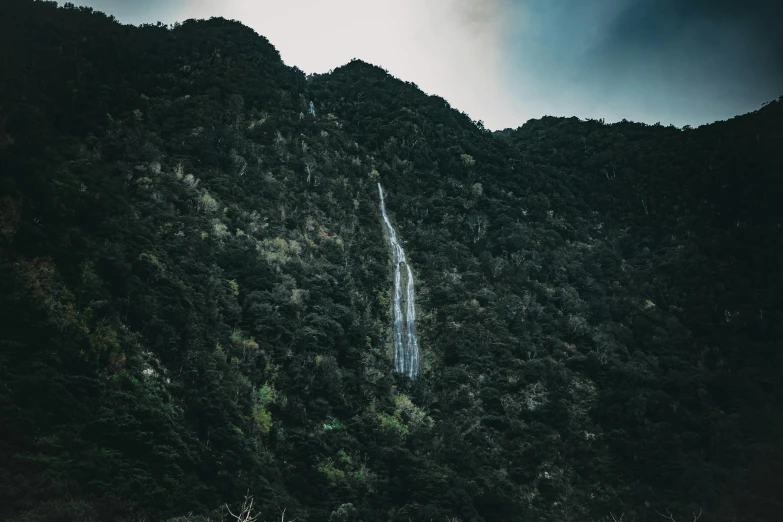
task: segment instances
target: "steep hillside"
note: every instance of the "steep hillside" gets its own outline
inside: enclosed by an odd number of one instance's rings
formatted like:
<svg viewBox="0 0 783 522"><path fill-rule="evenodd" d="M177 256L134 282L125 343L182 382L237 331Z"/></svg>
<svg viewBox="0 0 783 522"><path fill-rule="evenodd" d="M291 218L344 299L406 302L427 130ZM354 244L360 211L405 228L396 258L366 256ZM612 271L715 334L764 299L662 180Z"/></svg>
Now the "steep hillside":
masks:
<svg viewBox="0 0 783 522"><path fill-rule="evenodd" d="M729 121L692 129L545 117L504 132L491 133L445 102L356 60L326 75L308 76L284 65L270 42L237 22L218 19L131 28L90 10L27 0L8 0L0 6L0 422L0 519L17 521L84 520L217 520L251 493L263 519L354 521L485 521L661 519L660 512L684 520L773 520L782 509L776 495L783 487L781 352L783 239L783 99ZM415 282L419 360L416 380L394 370L392 253L380 206L378 183L382 185L388 216Z"/></svg>

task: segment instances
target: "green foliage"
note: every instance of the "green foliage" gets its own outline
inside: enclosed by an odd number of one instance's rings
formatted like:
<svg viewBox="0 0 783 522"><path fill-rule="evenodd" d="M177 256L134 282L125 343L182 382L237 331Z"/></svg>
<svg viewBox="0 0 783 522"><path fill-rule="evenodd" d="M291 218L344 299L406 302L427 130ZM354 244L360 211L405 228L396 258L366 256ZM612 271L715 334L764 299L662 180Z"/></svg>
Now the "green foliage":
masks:
<svg viewBox="0 0 783 522"><path fill-rule="evenodd" d="M109 352L119 348L117 333L115 330L110 327L105 325L100 325L90 336L90 344L93 349L98 352Z"/></svg>
<svg viewBox="0 0 783 522"><path fill-rule="evenodd" d="M197 202L199 210L206 213L214 212L219 209L219 203L205 190L199 197Z"/></svg>
<svg viewBox="0 0 783 522"><path fill-rule="evenodd" d="M318 463L317 470L324 475L330 484L330 485L334 486L340 483L345 477L345 472L342 470L335 467L335 465L331 459L327 459Z"/></svg>
<svg viewBox="0 0 783 522"><path fill-rule="evenodd" d="M266 383L258 390L257 394L259 403L264 406L274 402L276 398L276 393L273 387Z"/></svg>
<svg viewBox="0 0 783 522"><path fill-rule="evenodd" d="M408 434L408 428L397 415L391 416L385 413L377 413L377 419L381 427L385 429L389 429L397 433L401 436L404 436Z"/></svg>
<svg viewBox="0 0 783 522"><path fill-rule="evenodd" d="M394 397L394 402L396 407L394 416L399 419L404 417L407 421L407 425L411 427L431 426L433 420L421 409L414 405L410 398L407 395L399 394Z"/></svg>
<svg viewBox="0 0 783 522"><path fill-rule="evenodd" d="M470 167L475 165L475 161L473 157L471 155L467 154L461 154L460 157L462 161L463 165Z"/></svg>
<svg viewBox="0 0 783 522"><path fill-rule="evenodd" d="M365 491L369 492L370 483L374 480L374 475L369 471L365 465L359 462L345 450L341 449L336 452L335 458L330 457L325 459L320 459L315 467L324 477L332 488L340 488L346 490L352 490L354 494Z"/></svg>
<svg viewBox="0 0 783 522"><path fill-rule="evenodd" d="M328 422L323 424L323 429L328 431L329 430L334 430L343 429L344 427L342 423L337 419L332 419L332 420Z"/></svg>
<svg viewBox="0 0 783 522"><path fill-rule="evenodd" d="M341 449L337 453L339 461L343 464L347 465L351 465L353 463L352 459L345 451Z"/></svg>
<svg viewBox="0 0 783 522"><path fill-rule="evenodd" d="M255 404L252 415L253 427L254 430L261 433L266 434L271 430L272 424L272 420L271 413L265 409L265 407L261 404Z"/></svg>

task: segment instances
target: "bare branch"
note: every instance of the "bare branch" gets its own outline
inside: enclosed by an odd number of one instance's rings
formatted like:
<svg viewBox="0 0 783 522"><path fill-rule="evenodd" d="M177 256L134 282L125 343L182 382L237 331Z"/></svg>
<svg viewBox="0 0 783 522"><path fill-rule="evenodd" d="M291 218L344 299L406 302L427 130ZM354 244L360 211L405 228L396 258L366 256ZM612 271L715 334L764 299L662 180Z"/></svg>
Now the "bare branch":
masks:
<svg viewBox="0 0 783 522"><path fill-rule="evenodd" d="M227 503L225 506L231 516L239 522L252 522L257 519L258 515L252 515L253 501L254 503L253 497L248 492L245 497L245 499L241 507L238 516L232 512Z"/></svg>
<svg viewBox="0 0 783 522"><path fill-rule="evenodd" d="M658 511L655 511L657 514L664 518L673 522L677 522L673 516L672 512L671 511L667 509L666 511L666 515L663 514Z"/></svg>

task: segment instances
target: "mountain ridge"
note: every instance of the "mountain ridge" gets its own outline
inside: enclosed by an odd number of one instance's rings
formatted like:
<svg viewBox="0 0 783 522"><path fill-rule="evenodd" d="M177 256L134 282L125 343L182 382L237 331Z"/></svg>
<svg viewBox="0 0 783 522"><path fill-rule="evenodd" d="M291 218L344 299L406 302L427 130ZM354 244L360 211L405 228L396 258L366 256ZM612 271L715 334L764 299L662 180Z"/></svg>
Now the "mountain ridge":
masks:
<svg viewBox="0 0 783 522"><path fill-rule="evenodd" d="M223 504L235 508L249 490L264 520L286 516L303 520L520 520L657 519L668 510L678 519L701 511L705 520L771 520L778 511L783 424L780 407L781 274L780 202L783 134L782 99L738 118L693 129L544 117L499 135L378 67L357 60L321 76L284 66L272 44L239 23L216 18L173 26L124 26L89 9L13 0L2 6L0 111L0 242L0 379L0 518L11 520L77 520L218 519ZM392 266L375 184L382 181L389 215L415 271L421 372L416 383L394 372L391 327Z"/></svg>

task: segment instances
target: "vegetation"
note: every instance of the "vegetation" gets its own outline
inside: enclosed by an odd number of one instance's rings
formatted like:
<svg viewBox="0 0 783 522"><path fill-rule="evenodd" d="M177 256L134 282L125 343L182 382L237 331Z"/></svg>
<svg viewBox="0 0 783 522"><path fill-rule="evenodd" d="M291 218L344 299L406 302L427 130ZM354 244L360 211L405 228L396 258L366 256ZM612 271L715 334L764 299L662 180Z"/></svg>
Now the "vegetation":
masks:
<svg viewBox="0 0 783 522"><path fill-rule="evenodd" d="M129 27L90 9L31 0L6 0L0 7L0 447L0 519L18 521L221 519L221 505L264 519L347 521L532 520L692 520L774 520L782 510L776 494L783 489L781 324L783 98L747 115L695 129L547 117L496 133L380 69L356 60L326 75L308 76L284 65L268 41L237 22L218 19ZM382 180L389 210L416 275L422 376L414 383L392 371L389 299L391 268L378 207L376 180Z"/></svg>

